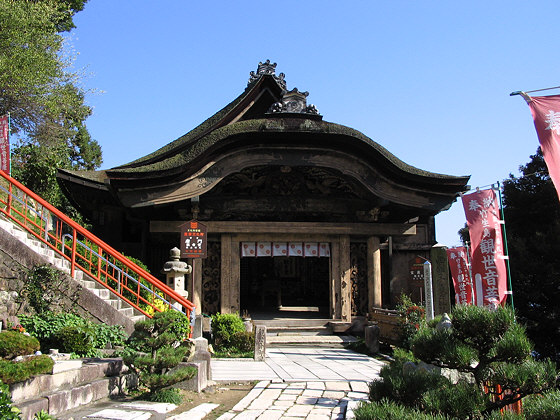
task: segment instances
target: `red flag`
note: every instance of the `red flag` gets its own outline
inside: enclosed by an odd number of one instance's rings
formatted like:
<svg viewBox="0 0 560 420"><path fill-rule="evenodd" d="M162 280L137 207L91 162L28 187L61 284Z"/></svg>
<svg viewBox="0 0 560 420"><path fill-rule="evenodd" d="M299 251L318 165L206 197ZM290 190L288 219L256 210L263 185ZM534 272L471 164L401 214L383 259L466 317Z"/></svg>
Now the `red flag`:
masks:
<svg viewBox="0 0 560 420"><path fill-rule="evenodd" d="M447 254L455 291L456 301L457 304L473 305L473 289L468 266L467 253L465 247L447 248Z"/></svg>
<svg viewBox="0 0 560 420"><path fill-rule="evenodd" d="M492 307L505 303L507 287L507 274L504 256L498 201L494 190L490 189L476 192L462 197L463 204L466 216L471 242L471 269L474 285L476 305Z"/></svg>
<svg viewBox="0 0 560 420"><path fill-rule="evenodd" d="M0 170L4 172L9 175L10 173L10 154L9 131L9 117L8 115L0 117Z"/></svg>
<svg viewBox="0 0 560 420"><path fill-rule="evenodd" d="M549 171L550 176L560 199L560 95L551 95L553 96L531 97L528 102L533 116L535 126L544 158Z"/></svg>

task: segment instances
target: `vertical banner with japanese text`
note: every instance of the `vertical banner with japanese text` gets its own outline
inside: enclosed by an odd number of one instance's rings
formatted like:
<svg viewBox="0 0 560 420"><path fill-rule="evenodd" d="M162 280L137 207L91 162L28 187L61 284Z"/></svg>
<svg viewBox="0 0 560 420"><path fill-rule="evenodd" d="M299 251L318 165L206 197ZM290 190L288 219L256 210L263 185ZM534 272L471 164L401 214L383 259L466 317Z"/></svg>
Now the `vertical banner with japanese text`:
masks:
<svg viewBox="0 0 560 420"><path fill-rule="evenodd" d="M496 305L505 303L507 287L507 271L504 257L501 224L499 213L500 209L495 190L489 189L461 196L471 239L471 270L475 293L475 302L477 306L495 307Z"/></svg>
<svg viewBox="0 0 560 420"><path fill-rule="evenodd" d="M454 286L456 301L457 304L473 305L473 289L468 265L467 252L465 247L455 247L446 249Z"/></svg>
<svg viewBox="0 0 560 420"><path fill-rule="evenodd" d="M10 175L10 153L9 130L9 115L4 116L0 117L0 170L5 172L6 174Z"/></svg>
<svg viewBox="0 0 560 420"><path fill-rule="evenodd" d="M529 104L545 162L548 168L549 173L560 199L560 95L551 95L553 96L531 97Z"/></svg>

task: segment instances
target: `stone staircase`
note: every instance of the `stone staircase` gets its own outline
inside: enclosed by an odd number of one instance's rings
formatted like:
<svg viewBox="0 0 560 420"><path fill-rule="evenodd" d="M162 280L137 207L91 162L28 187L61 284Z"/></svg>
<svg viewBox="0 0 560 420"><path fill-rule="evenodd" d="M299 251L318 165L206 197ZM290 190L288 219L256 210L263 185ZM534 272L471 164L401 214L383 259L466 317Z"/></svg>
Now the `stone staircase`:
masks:
<svg viewBox="0 0 560 420"><path fill-rule="evenodd" d="M136 376L127 372L127 368L120 359L92 359L82 361L72 360L56 362L52 374L39 375L22 382L17 383L10 386L13 403L21 410L21 419L26 420L32 420L36 412L44 411L54 416L107 397L122 394L125 390L133 388L137 380Z"/></svg>
<svg viewBox="0 0 560 420"><path fill-rule="evenodd" d="M261 319L253 319L253 325L265 325L267 328L267 347L294 346L317 346L340 347L357 340L354 336L343 334L344 329L340 329L340 325L349 325L340 321L329 319L309 318L304 315L300 317Z"/></svg>
<svg viewBox="0 0 560 420"><path fill-rule="evenodd" d="M88 300L89 294L98 298L89 303L87 309L100 321L110 324L118 323L122 325L129 334L133 329L134 323L145 318L129 304L113 294L107 289L80 270L75 270L73 280L79 283L88 293L81 293L80 299ZM71 269L69 262L61 257L45 244L20 227L0 215L0 231L4 232L4 240L6 240L5 234L9 235L15 242L13 249L9 254L14 258L25 249L35 254L44 263L50 263L70 278ZM8 245L2 248L10 248Z"/></svg>

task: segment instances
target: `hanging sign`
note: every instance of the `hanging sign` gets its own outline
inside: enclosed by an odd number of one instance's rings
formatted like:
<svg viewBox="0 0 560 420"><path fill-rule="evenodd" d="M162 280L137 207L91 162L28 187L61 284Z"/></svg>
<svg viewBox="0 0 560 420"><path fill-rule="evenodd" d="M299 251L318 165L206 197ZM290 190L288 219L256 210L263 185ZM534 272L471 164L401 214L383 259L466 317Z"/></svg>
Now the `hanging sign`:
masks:
<svg viewBox="0 0 560 420"><path fill-rule="evenodd" d="M181 226L181 258L207 258L207 227L201 223L195 220L186 223Z"/></svg>
<svg viewBox="0 0 560 420"><path fill-rule="evenodd" d="M8 115L0 117L0 170L5 172L6 174L10 175L10 153L9 130L9 116Z"/></svg>

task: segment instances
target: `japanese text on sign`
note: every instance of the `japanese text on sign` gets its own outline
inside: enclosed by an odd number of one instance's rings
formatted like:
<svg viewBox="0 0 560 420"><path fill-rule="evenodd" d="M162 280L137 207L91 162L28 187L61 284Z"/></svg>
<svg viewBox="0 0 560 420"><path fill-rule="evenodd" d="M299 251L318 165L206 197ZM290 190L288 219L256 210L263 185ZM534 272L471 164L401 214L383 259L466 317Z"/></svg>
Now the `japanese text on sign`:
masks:
<svg viewBox="0 0 560 420"><path fill-rule="evenodd" d="M193 220L182 225L181 234L181 258L206 258L207 248L207 229L205 225Z"/></svg>

